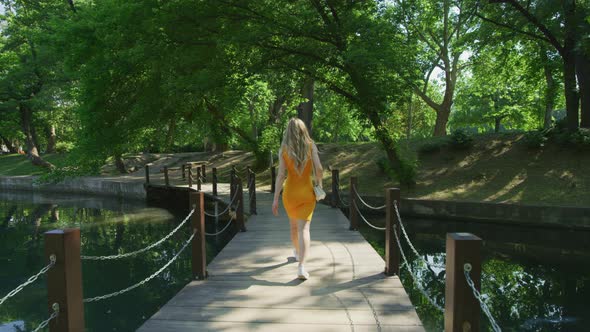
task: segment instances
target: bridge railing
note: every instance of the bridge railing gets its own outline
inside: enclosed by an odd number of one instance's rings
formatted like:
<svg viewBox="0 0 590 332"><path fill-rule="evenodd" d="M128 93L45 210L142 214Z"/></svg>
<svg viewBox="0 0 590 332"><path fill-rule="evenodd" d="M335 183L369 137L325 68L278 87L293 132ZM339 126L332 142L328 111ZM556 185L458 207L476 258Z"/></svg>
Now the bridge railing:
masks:
<svg viewBox="0 0 590 332"><path fill-rule="evenodd" d="M344 201L339 188L339 177L338 170L332 170L332 189L333 193L331 203L333 207L349 207L349 216L350 224L349 229L358 231L361 220L369 227L385 233L385 275L400 275L400 268L406 268L415 286L426 299L436 308L444 314L445 331L480 331L480 317L482 310L489 320L494 331L501 331L490 311L480 292L481 288L481 239L470 233L448 233L446 240L446 264L442 266L433 264L424 259L413 245L406 231L400 215L400 190L396 188L385 189L385 204L381 206L373 206L367 203L358 192L358 180L355 176L350 178L350 182L348 202ZM439 304L424 287L408 261L401 242L401 234L416 257L432 271L437 268L446 270L444 305ZM378 226L368 220L361 211L361 206L366 210L385 211L385 227Z"/></svg>
<svg viewBox="0 0 590 332"><path fill-rule="evenodd" d="M205 196L203 192L191 192L189 200L189 214L173 230L159 240L141 249L122 254L99 256L81 255L80 229L76 228L52 230L45 233L45 254L48 264L22 284L0 299L0 306L16 295L23 289L34 282L42 275L47 274L47 293L50 317L43 322L33 331L39 331L48 326L50 332L58 332L81 331L85 329L84 304L105 300L126 293L147 283L159 275L171 265L187 247L191 245L191 268L193 278L201 280L207 278L205 236L217 236L229 229L233 223L235 231L245 231L243 207L243 197L242 180L236 176L232 182L233 194L230 198L228 208L220 213L210 213L205 210ZM184 243L179 251L162 267L144 279L126 288L106 294L87 298L83 298L82 279L82 261L111 260L126 259L153 249L168 240L183 227L189 227L191 235ZM208 233L205 229L205 215L217 217L228 213L229 219L223 229L214 233Z"/></svg>

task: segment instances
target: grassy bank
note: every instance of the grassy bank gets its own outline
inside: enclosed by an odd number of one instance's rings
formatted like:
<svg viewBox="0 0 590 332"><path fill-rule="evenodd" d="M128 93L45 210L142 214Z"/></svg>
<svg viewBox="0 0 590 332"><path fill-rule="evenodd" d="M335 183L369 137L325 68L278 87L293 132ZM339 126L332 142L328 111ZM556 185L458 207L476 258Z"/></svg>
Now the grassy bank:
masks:
<svg viewBox="0 0 590 332"><path fill-rule="evenodd" d="M426 199L499 202L569 206L590 206L590 151L564 147L554 142L548 142L544 147L532 149L524 143L522 134L489 134L475 136L472 148L457 149L439 139L403 142L407 148L418 160L416 185L410 188L402 186L403 196ZM324 185L329 188L331 179L331 169L340 169L341 189L347 191L350 176L357 176L361 193L365 195L383 196L384 188L400 185L392 180L380 166L378 161L386 156L378 143L356 143L338 144L318 144L324 169ZM253 153L239 151L229 151L221 153L196 153L149 155L128 155L125 164L141 173L145 162L153 162L158 165L177 166L188 161L208 161L211 168L217 166L221 181L227 181L227 176L232 165L242 169L255 163ZM0 156L0 175L16 175L41 174L45 170L32 166L27 157L16 155ZM268 169L258 170L257 184L259 189L270 189L270 173ZM58 165L64 162L64 155L45 155L46 160ZM113 175L115 171L113 165L105 167L105 174Z"/></svg>

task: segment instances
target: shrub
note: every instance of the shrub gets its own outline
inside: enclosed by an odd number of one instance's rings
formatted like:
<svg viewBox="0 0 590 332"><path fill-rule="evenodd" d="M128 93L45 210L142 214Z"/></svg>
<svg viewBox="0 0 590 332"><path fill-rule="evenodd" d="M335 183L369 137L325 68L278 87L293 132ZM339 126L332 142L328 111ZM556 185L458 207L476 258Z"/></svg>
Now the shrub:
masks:
<svg viewBox="0 0 590 332"><path fill-rule="evenodd" d="M386 174L389 178L398 180L401 185L411 186L415 185L417 176L418 161L414 158L410 158L406 156L402 157L399 153L397 154L400 155L400 164L397 169L392 166L388 158L384 157L377 160L377 164L380 170Z"/></svg>
<svg viewBox="0 0 590 332"><path fill-rule="evenodd" d="M462 149L468 149L473 146L473 138L472 134L468 131L460 128L452 132L451 136L450 137L450 144L452 148L464 150Z"/></svg>
<svg viewBox="0 0 590 332"><path fill-rule="evenodd" d="M546 135L546 132L538 130L534 131L530 131L525 133L524 137L524 141L527 147L532 148L532 149L539 148L544 146L548 139Z"/></svg>
<svg viewBox="0 0 590 332"><path fill-rule="evenodd" d="M435 139L427 141L419 146L418 151L421 153L431 153L440 151L442 147L446 146L449 142L447 140L439 139Z"/></svg>
<svg viewBox="0 0 590 332"><path fill-rule="evenodd" d="M74 147L74 143L70 142L59 141L56 143L55 150L58 153L66 153L71 151Z"/></svg>
<svg viewBox="0 0 590 332"><path fill-rule="evenodd" d="M590 129L584 128L580 128L570 136L570 140L572 144L574 144L577 148L582 149L590 149Z"/></svg>

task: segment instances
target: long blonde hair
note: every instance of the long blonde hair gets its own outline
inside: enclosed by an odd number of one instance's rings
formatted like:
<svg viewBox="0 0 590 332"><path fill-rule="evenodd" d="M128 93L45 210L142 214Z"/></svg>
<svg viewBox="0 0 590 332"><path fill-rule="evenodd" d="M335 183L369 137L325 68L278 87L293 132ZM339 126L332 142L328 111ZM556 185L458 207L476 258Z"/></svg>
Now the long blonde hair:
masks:
<svg viewBox="0 0 590 332"><path fill-rule="evenodd" d="M311 138L304 122L297 118L291 118L284 133L281 148L284 149L294 162L296 170L301 174L310 156L310 147L313 142Z"/></svg>

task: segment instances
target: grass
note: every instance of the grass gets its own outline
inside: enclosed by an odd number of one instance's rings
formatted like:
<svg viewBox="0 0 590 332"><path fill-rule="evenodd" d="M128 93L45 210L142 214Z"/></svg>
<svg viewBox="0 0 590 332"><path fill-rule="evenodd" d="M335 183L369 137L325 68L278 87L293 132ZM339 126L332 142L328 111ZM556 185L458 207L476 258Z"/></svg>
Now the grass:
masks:
<svg viewBox="0 0 590 332"><path fill-rule="evenodd" d="M0 155L0 176L10 176L33 175L40 175L48 172L48 170L42 167L33 165L26 155L12 154L5 155ZM45 160L57 166L64 166L66 161L67 155L63 154L59 154L46 154L42 156Z"/></svg>
<svg viewBox="0 0 590 332"><path fill-rule="evenodd" d="M517 133L475 135L473 148L458 151L439 138L402 142L418 156L419 166L416 186L402 189L402 196L423 199L498 202L566 206L589 206L590 188L590 151L564 147L550 141L543 148L531 149L523 142L523 134ZM350 176L357 176L361 195L383 196L385 187L399 187L398 182L389 178L377 165L377 160L386 156L379 143L366 142L362 143L317 143L324 168L324 186L330 189L331 169L339 169L341 190L347 193ZM226 182L232 165L242 170L256 161L252 152L228 151L221 153L176 154L176 161L167 166L179 166L183 162L205 160L209 162L209 169L217 167L220 181ZM0 156L0 175L16 175L41 174L46 170L33 166L24 156L14 155ZM270 190L270 170L257 170L257 189ZM158 156L130 156L126 158L126 164L133 164L141 171L144 162L154 161ZM58 165L66 158L62 155L45 155L46 160ZM428 143L435 148L423 149ZM240 175L245 179L245 172L241 171Z"/></svg>

